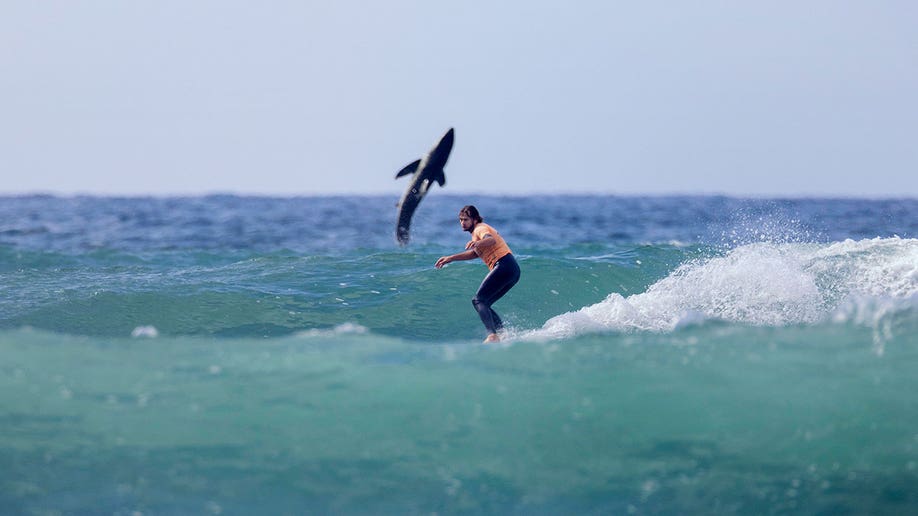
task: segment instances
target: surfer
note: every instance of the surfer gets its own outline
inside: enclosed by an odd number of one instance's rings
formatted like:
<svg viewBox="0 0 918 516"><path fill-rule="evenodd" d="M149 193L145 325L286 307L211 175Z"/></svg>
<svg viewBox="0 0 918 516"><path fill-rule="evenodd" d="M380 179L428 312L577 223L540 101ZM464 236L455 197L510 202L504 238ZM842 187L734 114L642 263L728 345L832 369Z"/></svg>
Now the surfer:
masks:
<svg viewBox="0 0 918 516"><path fill-rule="evenodd" d="M438 269L453 261L471 260L479 256L488 267L490 271L481 284L472 302L489 334L484 342L496 342L500 340L497 333L502 327L501 319L491 306L508 292L520 279L520 269L510 249L504 240L494 228L484 222L475 206L467 205L459 211L459 221L463 230L471 233L471 239L466 245L466 251L439 258L434 266Z"/></svg>

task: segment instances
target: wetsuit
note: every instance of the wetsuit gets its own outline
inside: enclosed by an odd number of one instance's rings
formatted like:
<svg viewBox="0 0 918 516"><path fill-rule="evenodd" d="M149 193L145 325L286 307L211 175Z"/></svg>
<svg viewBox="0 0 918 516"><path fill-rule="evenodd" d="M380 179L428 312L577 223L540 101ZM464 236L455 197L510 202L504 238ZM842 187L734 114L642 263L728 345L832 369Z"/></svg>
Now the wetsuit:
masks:
<svg viewBox="0 0 918 516"><path fill-rule="evenodd" d="M502 322L499 316L490 306L506 294L518 281L520 277L520 269L510 249L500 235L490 226L480 221L472 231L472 241L479 241L488 235L495 240L494 245L478 248L479 255L488 266L490 270L489 274L483 280L472 302L486 328L491 333L495 333L502 328Z"/></svg>

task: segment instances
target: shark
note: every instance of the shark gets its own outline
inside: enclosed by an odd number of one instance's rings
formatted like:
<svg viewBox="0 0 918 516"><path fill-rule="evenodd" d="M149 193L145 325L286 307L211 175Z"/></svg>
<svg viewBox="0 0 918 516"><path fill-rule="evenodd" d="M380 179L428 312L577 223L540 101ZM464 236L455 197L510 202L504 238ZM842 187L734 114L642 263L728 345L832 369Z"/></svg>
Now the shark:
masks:
<svg viewBox="0 0 918 516"><path fill-rule="evenodd" d="M396 179L406 176L412 176L408 187L398 203L398 218L396 230L396 237L401 246L407 245L410 238L410 226L413 215L421 201L427 193L433 182L437 182L442 188L446 181L444 169L454 143L454 129L450 128L440 139L427 155L407 165L396 174Z"/></svg>

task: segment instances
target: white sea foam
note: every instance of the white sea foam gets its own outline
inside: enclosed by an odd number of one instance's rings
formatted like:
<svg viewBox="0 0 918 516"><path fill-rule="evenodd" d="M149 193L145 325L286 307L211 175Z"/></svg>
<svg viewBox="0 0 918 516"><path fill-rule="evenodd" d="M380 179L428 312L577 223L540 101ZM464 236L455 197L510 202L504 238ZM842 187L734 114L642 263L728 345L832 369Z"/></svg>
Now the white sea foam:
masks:
<svg viewBox="0 0 918 516"><path fill-rule="evenodd" d="M131 336L135 338L154 338L158 337L159 333L157 329L153 326L138 326L133 329Z"/></svg>
<svg viewBox="0 0 918 516"><path fill-rule="evenodd" d="M720 320L755 325L778 326L838 320L877 326L877 320L895 308L914 309L918 296L918 240L894 237L856 241L850 240L828 244L762 242L739 246L720 256L687 262L642 293L626 297L614 292L602 302L554 317L528 336L536 338L562 338L590 332L643 330L654 331L670 331L683 324L700 320Z"/></svg>
<svg viewBox="0 0 918 516"><path fill-rule="evenodd" d="M331 329L313 329L297 332L295 336L302 337L329 337L338 335L353 334L366 334L369 330L364 326L354 323L347 322L338 325Z"/></svg>

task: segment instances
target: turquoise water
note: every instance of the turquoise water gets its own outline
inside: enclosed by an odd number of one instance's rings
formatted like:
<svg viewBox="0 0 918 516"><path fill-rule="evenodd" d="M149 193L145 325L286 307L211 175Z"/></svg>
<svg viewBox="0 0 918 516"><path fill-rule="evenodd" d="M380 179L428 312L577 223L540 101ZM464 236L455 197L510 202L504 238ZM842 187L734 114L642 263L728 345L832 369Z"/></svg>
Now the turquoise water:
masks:
<svg viewBox="0 0 918 516"><path fill-rule="evenodd" d="M918 507L918 276L918 202L850 200L749 201L720 198L441 198L425 199L408 249L394 244L394 204L383 198L252 199L231 197L135 200L39 197L3 199L0 234L0 514L31 514L586 513L909 513ZM469 300L487 269L474 261L434 270L436 257L462 248L465 240L453 212L473 201L508 240L520 260L524 278L496 307L509 326L501 345L481 345L484 332Z"/></svg>

